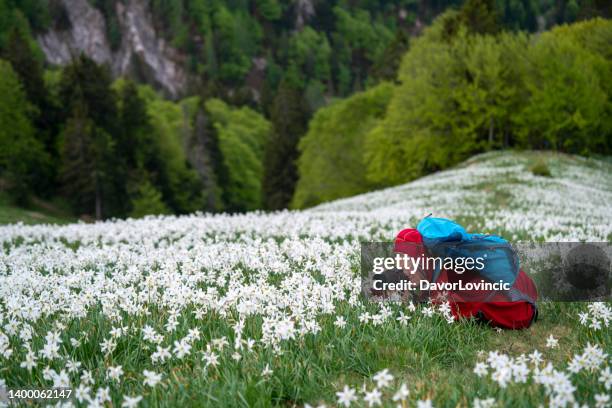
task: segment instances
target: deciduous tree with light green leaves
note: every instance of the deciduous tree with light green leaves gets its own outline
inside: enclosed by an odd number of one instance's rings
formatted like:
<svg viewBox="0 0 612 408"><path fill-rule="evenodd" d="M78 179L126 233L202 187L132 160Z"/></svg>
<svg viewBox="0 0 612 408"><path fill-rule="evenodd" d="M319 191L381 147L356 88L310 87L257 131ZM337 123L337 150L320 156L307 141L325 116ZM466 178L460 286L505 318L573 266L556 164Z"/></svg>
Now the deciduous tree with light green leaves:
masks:
<svg viewBox="0 0 612 408"><path fill-rule="evenodd" d="M366 179L363 143L366 135L383 118L394 87L388 83L381 83L380 85L342 100L335 101L330 105L319 110L310 122L308 132L299 142L300 157L298 163L299 179L291 207L300 208L311 206L321 202L362 193L373 189L378 186Z"/></svg>
<svg viewBox="0 0 612 408"><path fill-rule="evenodd" d="M612 106L611 102L612 64L609 48L601 48L601 54L596 46L590 45L591 51L578 39L576 31L583 30L581 26L571 26L543 34L529 50L525 77L525 83L529 96L522 110L515 117L518 136L522 145L528 147L545 148L582 154L601 153L610 150L610 143ZM612 40L612 21L601 20L595 24L591 24L591 28L607 34L607 38Z"/></svg>
<svg viewBox="0 0 612 408"><path fill-rule="evenodd" d="M443 21L439 22L427 30L422 37L414 41L409 52L405 56L398 75L401 85L397 88L389 105L385 119L367 135L364 145L368 179L372 182L380 184L395 184L403 182L420 174L426 169L430 170L447 166L458 159L455 157L465 155L464 151L474 144L475 137L470 134L470 140L464 140L462 130L471 128L472 124L464 113L472 107L461 107L458 103L466 80L463 67L453 46L444 40Z"/></svg>
<svg viewBox="0 0 612 408"><path fill-rule="evenodd" d="M219 140L219 146L228 175L227 185L223 185L225 210L236 211L252 210L262 207L262 181L264 168L263 163L264 150L269 138L271 128L269 122L262 116L248 107L236 108L231 107L219 99L211 99L205 102L206 109L211 118Z"/></svg>
<svg viewBox="0 0 612 408"><path fill-rule="evenodd" d="M446 21L456 21L454 11L442 16L419 38L414 41L399 70L400 85L396 89L384 119L367 136L364 144L368 179L374 183L388 185L402 183L433 171L449 167L474 154L489 149L506 147L543 148L582 154L610 152L612 109L610 103L612 76L610 50L604 45L612 36L612 21L602 20L564 27L536 36L519 33L503 33L495 35L473 34L460 25L450 38ZM591 38L589 31L593 33L593 42L586 40Z"/></svg>

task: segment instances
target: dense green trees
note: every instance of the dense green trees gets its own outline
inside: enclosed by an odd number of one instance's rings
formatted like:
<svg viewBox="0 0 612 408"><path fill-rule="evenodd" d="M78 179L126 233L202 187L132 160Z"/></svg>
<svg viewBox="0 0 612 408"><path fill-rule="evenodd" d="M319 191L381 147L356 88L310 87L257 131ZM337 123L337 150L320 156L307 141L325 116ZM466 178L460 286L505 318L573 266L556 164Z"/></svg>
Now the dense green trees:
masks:
<svg viewBox="0 0 612 408"><path fill-rule="evenodd" d="M24 204L30 197L63 195L77 214L101 218L201 211L238 211L306 206L400 182L452 165L474 153L497 148L544 148L585 154L610 152L612 141L612 28L609 20L593 19L531 35L520 29L540 30L551 24L609 12L605 2L594 0L446 0L437 2L345 0L298 2L286 0L153 0L150 4L158 31L185 55L196 95L176 101L165 100L149 86L112 78L108 69L81 55L64 67L46 67L34 36L49 27L67 28L70 23L60 2L0 0L0 186ZM91 0L104 14L113 47L121 41L115 14L116 0ZM461 6L441 16L421 34L419 26L449 6Z"/></svg>
<svg viewBox="0 0 612 408"><path fill-rule="evenodd" d="M529 97L523 108L515 118L517 135L522 145L566 151L582 154L597 153L605 153L610 151L610 115L612 108L610 97L610 83L612 79L612 60L599 53L586 50L584 45L572 38L571 30L554 30L543 35L528 51L529 64L525 65L524 86ZM600 29L607 27L607 39L612 42L612 23L600 21L598 25L589 24Z"/></svg>
<svg viewBox="0 0 612 408"><path fill-rule="evenodd" d="M188 55L190 71L201 74L203 82L209 86L212 82L222 90L218 96L225 100L260 105L264 113L271 110L273 97L253 98L244 90L254 88L259 92L266 91L274 93L287 72L298 77L311 111L324 105L325 98L332 96L346 96L367 86L370 72L385 80L393 79L398 55L393 50L405 51L407 43L401 33L418 31L418 25L429 23L435 16L450 7L464 7L454 22L449 21L448 31L461 25L476 33L493 33L503 29L536 31L545 29L555 24L574 21L610 12L610 6L600 0L446 0L429 1L417 0L370 1L320 0L298 1L286 0L154 0L150 4L160 32L177 47ZM94 0L102 11L109 9L107 3L119 0ZM266 72L263 78L254 73L264 60Z"/></svg>
<svg viewBox="0 0 612 408"><path fill-rule="evenodd" d="M32 122L32 117L36 114L35 109L29 102L17 75L8 62L0 60L0 173L9 190L21 204L27 201L29 191L36 188L41 188L48 181L49 163L49 158L44 149L44 145L36 138L36 131Z"/></svg>
<svg viewBox="0 0 612 408"><path fill-rule="evenodd" d="M266 150L264 179L263 184L264 204L266 209L279 209L288 207L293 195L298 177L296 162L298 157L297 147L301 137L305 134L310 113L299 87L287 77L281 84L274 100L271 116L273 128L272 136Z"/></svg>
<svg viewBox="0 0 612 408"><path fill-rule="evenodd" d="M262 207L262 180L264 172L263 156L270 134L270 123L259 114L247 107L232 108L219 99L211 99L206 102L205 106L217 135L220 151L224 166L227 170L227 179L223 186L224 209L228 211L240 211L257 209Z"/></svg>
<svg viewBox="0 0 612 408"><path fill-rule="evenodd" d="M342 100L337 101L318 111L310 122L308 132L301 140L299 144L300 155L298 163L300 177L292 202L292 207L300 208L314 205L318 203L365 192L373 189L378 186L366 179L365 172L367 167L364 156L364 143L366 135L384 116L387 106L393 92L393 87L386 82L375 87Z"/></svg>
<svg viewBox="0 0 612 408"><path fill-rule="evenodd" d="M380 186L402 183L430 172L448 167L478 152L500 148L550 149L579 154L609 154L612 150L612 53L609 46L612 42L612 21L596 19L559 27L535 37L523 33L497 32L494 24L485 24L486 18L479 18L480 25L468 27L466 13L488 14L476 4L478 0L468 2L463 10L449 12L442 16L420 37L413 40L398 72L399 84L395 87L385 84L334 103L318 111L309 125L309 131L300 143L299 173L300 177L292 205L296 207L305 207L324 201L355 194Z"/></svg>
<svg viewBox="0 0 612 408"><path fill-rule="evenodd" d="M92 214L98 219L119 216L141 216L151 213L187 213L200 210L215 211L242 211L262 208L263 157L270 133L270 124L262 115L247 107L233 108L217 98L202 101L197 97L190 97L177 102L165 100L147 86L139 86L123 78L112 83L108 70L84 56L80 56L62 70L57 86L58 100L62 101L59 139L58 176L56 183L77 214ZM23 94L17 93L20 103L9 101L16 109L22 111L24 134L34 136L34 129L28 116L30 111L34 112ZM196 152L201 148L212 165L203 167ZM21 86L7 64L7 70L13 76L7 88ZM33 174L29 168L24 174Z"/></svg>
<svg viewBox="0 0 612 408"><path fill-rule="evenodd" d="M75 104L73 114L67 121L60 138L61 152L60 178L63 191L71 203L74 210L79 214L94 214L97 219L101 219L105 216L115 215L111 204L121 198L113 195L117 193L113 188L116 180L116 169L113 165L114 151L115 146L111 137L103 128L96 126L95 122L87 116L88 112L85 103Z"/></svg>
<svg viewBox="0 0 612 408"><path fill-rule="evenodd" d="M125 163L128 159L123 151L125 143L121 143L121 131L118 108L115 91L111 88L112 78L107 68L96 64L93 60L81 55L63 70L59 86L59 96L63 103L62 114L66 121L60 140L60 171L63 190L75 209L80 213L95 213L97 219L125 213L127 205L127 193L124 181L128 170Z"/></svg>

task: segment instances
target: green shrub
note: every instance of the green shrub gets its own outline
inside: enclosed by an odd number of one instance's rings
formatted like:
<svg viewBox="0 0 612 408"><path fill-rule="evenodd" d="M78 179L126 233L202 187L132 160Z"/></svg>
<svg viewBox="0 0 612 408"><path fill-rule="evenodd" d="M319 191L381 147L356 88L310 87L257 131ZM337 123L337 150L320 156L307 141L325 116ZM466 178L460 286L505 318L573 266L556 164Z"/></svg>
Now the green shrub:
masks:
<svg viewBox="0 0 612 408"><path fill-rule="evenodd" d="M550 170L547 164L544 160L538 160L536 163L531 166L530 171L531 171L533 175L537 176L548 177L552 177L551 171Z"/></svg>

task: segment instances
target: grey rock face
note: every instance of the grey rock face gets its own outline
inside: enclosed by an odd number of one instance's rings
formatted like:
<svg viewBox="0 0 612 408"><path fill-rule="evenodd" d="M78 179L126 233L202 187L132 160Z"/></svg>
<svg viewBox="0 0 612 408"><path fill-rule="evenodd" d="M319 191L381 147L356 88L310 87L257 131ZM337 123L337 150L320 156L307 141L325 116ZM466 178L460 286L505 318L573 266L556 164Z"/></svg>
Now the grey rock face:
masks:
<svg viewBox="0 0 612 408"><path fill-rule="evenodd" d="M297 0L295 4L296 12L296 19L295 24L296 30L300 31L308 21L311 17L315 15L315 10L314 5L312 0Z"/></svg>
<svg viewBox="0 0 612 408"><path fill-rule="evenodd" d="M101 12L91 6L87 0L62 0L68 15L71 25L70 29L63 31L52 29L37 38L47 60L52 64L63 65L69 63L72 57L83 52L98 63L107 63L111 68L114 76L128 76L151 84L161 89L170 97L177 98L184 92L187 81L187 75L181 64L181 55L158 36L153 27L152 19L144 0L127 0L124 4L118 1L116 10L121 32L121 43L116 52L112 51L106 33L106 22Z"/></svg>
<svg viewBox="0 0 612 408"><path fill-rule="evenodd" d="M106 36L106 29L104 17L99 11L90 6L87 0L64 0L63 3L66 9L71 25L71 29L66 31L59 31L51 30L43 35L38 37L38 41L49 62L53 64L62 65L68 63L73 56L83 52L98 63L107 63L111 61L111 51Z"/></svg>

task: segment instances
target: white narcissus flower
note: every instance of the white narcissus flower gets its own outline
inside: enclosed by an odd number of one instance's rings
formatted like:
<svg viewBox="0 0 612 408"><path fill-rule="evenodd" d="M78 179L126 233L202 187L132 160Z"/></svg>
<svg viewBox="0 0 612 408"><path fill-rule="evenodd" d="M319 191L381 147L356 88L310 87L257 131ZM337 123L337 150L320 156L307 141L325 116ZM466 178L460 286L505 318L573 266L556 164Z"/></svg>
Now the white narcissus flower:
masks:
<svg viewBox="0 0 612 408"><path fill-rule="evenodd" d="M363 398L364 400L368 405L368 407L372 407L381 405L382 401L381 398L382 394L381 391L376 388L369 392L366 392Z"/></svg>
<svg viewBox="0 0 612 408"><path fill-rule="evenodd" d="M96 396L96 400L102 404L107 401L111 401L110 395L110 391L109 387L101 387L97 389Z"/></svg>
<svg viewBox="0 0 612 408"><path fill-rule="evenodd" d="M170 347L163 347L159 345L157 345L156 351L151 355L151 359L153 363L161 362L165 361L171 357Z"/></svg>
<svg viewBox="0 0 612 408"><path fill-rule="evenodd" d="M77 373L79 370L81 366L81 362L71 359L69 359L66 363L66 368L69 373Z"/></svg>
<svg viewBox="0 0 612 408"><path fill-rule="evenodd" d="M174 347L173 351L176 356L178 359L182 359L186 356L189 355L192 347L190 343L184 339L180 341L174 341Z"/></svg>
<svg viewBox="0 0 612 408"><path fill-rule="evenodd" d="M118 365L120 366L111 366L107 368L107 378L111 380L115 380L116 381L120 379L124 372L123 371L122 366Z"/></svg>
<svg viewBox="0 0 612 408"><path fill-rule="evenodd" d="M477 376L481 377L487 375L488 372L486 364L482 362L478 362L475 366L474 370L473 371Z"/></svg>
<svg viewBox="0 0 612 408"><path fill-rule="evenodd" d="M61 370L60 372L53 376L53 388L70 388L71 385L70 380L68 373L65 370Z"/></svg>
<svg viewBox="0 0 612 408"><path fill-rule="evenodd" d="M599 330L603 328L607 328L612 320L612 307L608 306L605 302L592 302L587 305L587 311L578 314L579 322L583 325L595 330Z"/></svg>
<svg viewBox="0 0 612 408"><path fill-rule="evenodd" d="M608 366L600 372L600 374L599 381L603 383L606 389L606 390L610 390L612 387L612 371L609 366Z"/></svg>
<svg viewBox="0 0 612 408"><path fill-rule="evenodd" d="M153 371L145 370L143 370L143 375L145 378L143 382L143 384L148 386L150 387L154 387L160 382L162 378L162 374L157 373Z"/></svg>
<svg viewBox="0 0 612 408"><path fill-rule="evenodd" d="M20 367L25 368L30 372L31 372L33 368L37 366L36 362L37 358L33 351L29 349L26 355L25 359L22 363L21 361Z"/></svg>
<svg viewBox="0 0 612 408"><path fill-rule="evenodd" d="M94 383L93 376L90 370L83 370L82 374L81 374L80 378L83 384L88 385L90 385Z"/></svg>
<svg viewBox="0 0 612 408"><path fill-rule="evenodd" d="M496 403L495 399L490 397L491 398L482 399L476 398L473 400L472 407L475 408L492 408L494 407Z"/></svg>
<svg viewBox="0 0 612 408"><path fill-rule="evenodd" d="M552 334L547 338L546 347L551 348L556 348L558 345L558 340L554 338Z"/></svg>
<svg viewBox="0 0 612 408"><path fill-rule="evenodd" d="M212 351L207 351L206 353L205 351L202 359L206 362L206 366L211 366L216 367L219 363L219 355Z"/></svg>
<svg viewBox="0 0 612 408"><path fill-rule="evenodd" d="M265 377L269 376L273 374L273 370L270 368L269 364L266 364L266 365L262 371L262 373L261 375Z"/></svg>
<svg viewBox="0 0 612 408"><path fill-rule="evenodd" d="M403 401L407 399L410 393L408 388L405 383L402 383L400 387L396 392L393 397L392 400L396 402Z"/></svg>
<svg viewBox="0 0 612 408"><path fill-rule="evenodd" d="M90 395L91 389L90 387L84 384L80 384L75 390L75 398L76 398L78 402L82 403L87 400L90 399Z"/></svg>
<svg viewBox="0 0 612 408"><path fill-rule="evenodd" d="M528 357L531 363L537 366L542 362L543 362L542 358L542 354L537 350L534 350Z"/></svg>
<svg viewBox="0 0 612 408"><path fill-rule="evenodd" d="M358 399L357 394L355 390L345 385L342 391L338 392L336 392L336 394L338 398L338 404L345 406L343 407L348 407L354 402Z"/></svg>
<svg viewBox="0 0 612 408"><path fill-rule="evenodd" d="M610 396L606 394L596 394L595 397L595 407L598 408L606 408L610 406Z"/></svg>
<svg viewBox="0 0 612 408"><path fill-rule="evenodd" d="M421 400L417 401L417 408L433 408L433 405L431 400L429 399L425 400Z"/></svg>
<svg viewBox="0 0 612 408"><path fill-rule="evenodd" d="M143 398L142 396L138 396L134 397L124 396L123 399L121 406L123 408L135 408L140 402Z"/></svg>
<svg viewBox="0 0 612 408"><path fill-rule="evenodd" d="M434 308L429 306L427 307L423 307L421 311L424 316L428 317L432 317L434 313Z"/></svg>
<svg viewBox="0 0 612 408"><path fill-rule="evenodd" d="M377 388L384 388L390 385L394 378L392 374L390 374L388 369L385 369L377 373L372 377L375 382L376 382L377 386Z"/></svg>
<svg viewBox="0 0 612 408"><path fill-rule="evenodd" d="M404 326L408 324L408 322L411 318L412 317L408 315L404 315L404 313L400 311L400 315L395 319L403 325L405 325Z"/></svg>

